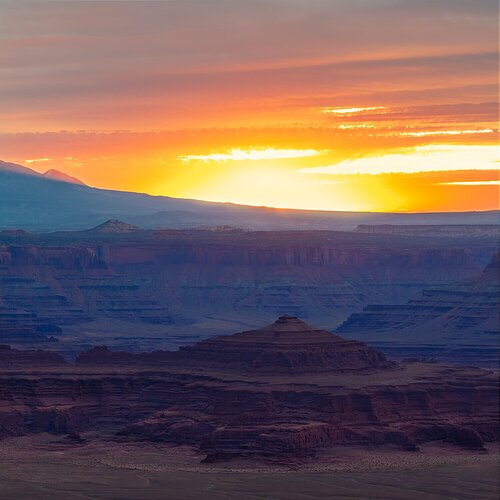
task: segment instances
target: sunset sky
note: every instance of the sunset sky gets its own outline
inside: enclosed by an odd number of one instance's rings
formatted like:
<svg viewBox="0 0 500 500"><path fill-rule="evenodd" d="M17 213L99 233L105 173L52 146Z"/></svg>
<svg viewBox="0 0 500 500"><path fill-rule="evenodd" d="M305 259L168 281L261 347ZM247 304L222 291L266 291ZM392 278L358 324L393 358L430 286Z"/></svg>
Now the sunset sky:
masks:
<svg viewBox="0 0 500 500"><path fill-rule="evenodd" d="M19 163L42 172L54 167L93 186L171 196L269 206L331 210L418 211L486 210L499 207L497 0L235 0L123 1L0 1L0 159Z"/></svg>

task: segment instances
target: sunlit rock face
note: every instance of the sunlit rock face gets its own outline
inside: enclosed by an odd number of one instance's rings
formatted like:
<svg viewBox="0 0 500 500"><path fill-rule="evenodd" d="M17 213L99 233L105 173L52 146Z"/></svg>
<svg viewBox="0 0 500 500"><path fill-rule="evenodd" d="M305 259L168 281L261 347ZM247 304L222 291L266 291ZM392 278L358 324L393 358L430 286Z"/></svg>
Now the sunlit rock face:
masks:
<svg viewBox="0 0 500 500"><path fill-rule="evenodd" d="M215 367L237 369L250 373L289 374L333 372L342 372L384 369L392 367L383 354L357 341L347 340L311 326L293 316L284 315L272 324L261 329L246 331L228 336L221 336L200 342L195 345L181 348L179 356L200 363Z"/></svg>

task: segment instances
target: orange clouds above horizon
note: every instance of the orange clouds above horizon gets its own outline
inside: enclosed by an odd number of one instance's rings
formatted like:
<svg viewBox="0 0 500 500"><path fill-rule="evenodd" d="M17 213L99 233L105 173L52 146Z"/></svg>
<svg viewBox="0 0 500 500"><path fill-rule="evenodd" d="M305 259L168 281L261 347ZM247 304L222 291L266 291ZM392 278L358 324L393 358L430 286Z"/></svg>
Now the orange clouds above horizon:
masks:
<svg viewBox="0 0 500 500"><path fill-rule="evenodd" d="M485 210L499 207L495 147L498 141L497 1L436 0L340 0L333 2L322 0L210 0L145 2L6 2L1 5L0 157L4 160L22 163L41 172L55 167L93 186L209 200L281 207L344 210Z"/></svg>

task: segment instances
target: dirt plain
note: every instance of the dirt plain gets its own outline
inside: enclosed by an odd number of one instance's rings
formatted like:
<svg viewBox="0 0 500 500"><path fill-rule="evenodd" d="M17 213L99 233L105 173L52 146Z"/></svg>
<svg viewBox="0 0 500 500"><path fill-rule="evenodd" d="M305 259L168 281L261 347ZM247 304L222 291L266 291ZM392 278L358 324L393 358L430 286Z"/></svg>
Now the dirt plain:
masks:
<svg viewBox="0 0 500 500"><path fill-rule="evenodd" d="M435 444L427 445L419 452L405 452L387 447L368 450L340 447L330 450L326 450L309 463L290 467L266 465L246 461L212 464L200 464L200 456L189 447L175 447L164 444L119 442L94 439L92 434L84 435L86 441L78 445L62 437L45 433L39 435L5 439L0 444L0 499L70 500L75 499L151 500L162 499L188 500L195 499L328 499L497 499L500 491L499 455L498 448L489 447L487 452L469 452L449 445Z"/></svg>

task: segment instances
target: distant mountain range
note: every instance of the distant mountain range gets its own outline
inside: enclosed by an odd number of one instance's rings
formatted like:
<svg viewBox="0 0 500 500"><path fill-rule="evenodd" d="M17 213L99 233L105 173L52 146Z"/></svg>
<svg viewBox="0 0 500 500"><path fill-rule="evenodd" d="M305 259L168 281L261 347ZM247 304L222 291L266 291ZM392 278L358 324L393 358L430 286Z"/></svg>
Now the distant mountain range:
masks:
<svg viewBox="0 0 500 500"><path fill-rule="evenodd" d="M82 229L91 227L111 219L116 219L145 228L188 228L226 225L251 229L271 230L284 229L353 230L360 224L497 224L500 220L500 211L408 214L400 213L376 213L293 210L246 206L227 203L216 203L94 188L86 185L79 180L56 170L50 170L42 175L24 166L0 161L0 229L16 228L42 232L51 230Z"/></svg>
<svg viewBox="0 0 500 500"><path fill-rule="evenodd" d="M77 178L55 169L51 169L47 171L42 175L50 179L69 183L81 185L87 185Z"/></svg>

